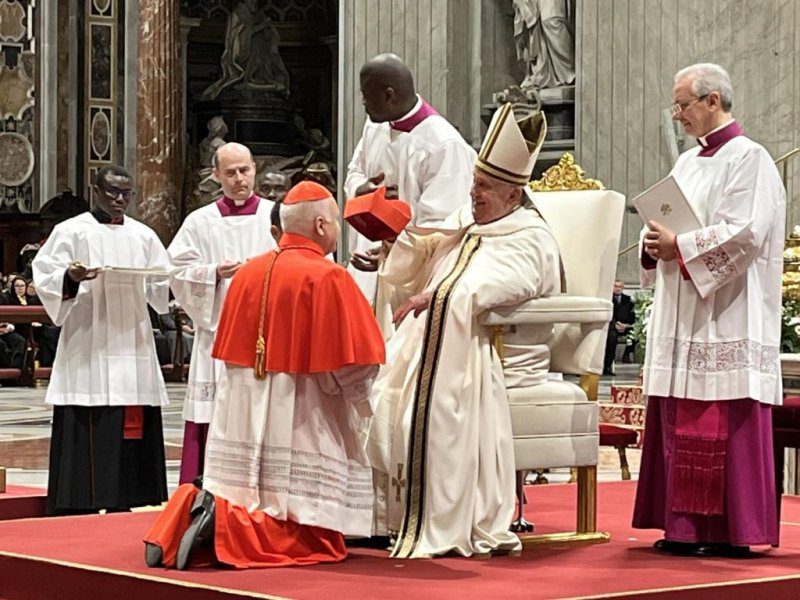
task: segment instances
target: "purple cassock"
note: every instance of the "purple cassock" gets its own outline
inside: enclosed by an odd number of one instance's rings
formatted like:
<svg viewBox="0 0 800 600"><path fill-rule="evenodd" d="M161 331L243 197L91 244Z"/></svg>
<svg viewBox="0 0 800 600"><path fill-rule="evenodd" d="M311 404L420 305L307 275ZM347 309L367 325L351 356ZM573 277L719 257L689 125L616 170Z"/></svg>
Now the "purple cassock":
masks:
<svg viewBox="0 0 800 600"><path fill-rule="evenodd" d="M666 540L685 543L730 544L736 546L777 545L779 535L772 441L772 406L747 398L728 400L699 400L651 395L648 399L642 458L633 518L633 527L662 529ZM725 144L743 133L736 120L698 140L700 147L697 156L706 159L714 157ZM642 252L642 266L646 269L654 269L657 262ZM689 274L681 267L686 280Z"/></svg>
<svg viewBox="0 0 800 600"><path fill-rule="evenodd" d="M204 466L205 448L209 424L185 421L179 480L179 484L190 483L197 477L203 474ZM215 203L223 217L255 215L257 211L260 199L256 194L252 194L243 204L239 205L225 195Z"/></svg>

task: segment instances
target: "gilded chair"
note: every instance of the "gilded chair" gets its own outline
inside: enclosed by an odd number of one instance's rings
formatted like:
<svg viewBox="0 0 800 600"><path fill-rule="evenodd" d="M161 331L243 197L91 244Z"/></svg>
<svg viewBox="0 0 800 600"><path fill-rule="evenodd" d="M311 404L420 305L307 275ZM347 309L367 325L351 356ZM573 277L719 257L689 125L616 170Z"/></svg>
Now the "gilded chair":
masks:
<svg viewBox="0 0 800 600"><path fill-rule="evenodd" d="M493 330L495 347L504 365L513 429L519 505L518 518L511 528L520 533L530 533L533 527L522 518L525 473L532 470L562 467L577 467L578 498L576 531L544 535L521 535L524 544L575 541L608 541L608 534L596 531L596 468L598 457L598 414L597 393L606 341L606 330L614 309L611 301L625 202L624 195L603 189L599 182L583 180L580 168L573 164L571 156L565 155L560 164L548 171L543 180L530 186L548 191L526 190L531 202L549 225L560 248L564 272L565 292L556 296L532 300L516 306L491 310L480 315L479 322ZM580 385L554 378L538 385L518 386L519 378L509 372L512 362L516 368L526 343L539 343L544 333L550 352L550 372L580 376ZM553 169L560 169L557 177L552 176Z"/></svg>

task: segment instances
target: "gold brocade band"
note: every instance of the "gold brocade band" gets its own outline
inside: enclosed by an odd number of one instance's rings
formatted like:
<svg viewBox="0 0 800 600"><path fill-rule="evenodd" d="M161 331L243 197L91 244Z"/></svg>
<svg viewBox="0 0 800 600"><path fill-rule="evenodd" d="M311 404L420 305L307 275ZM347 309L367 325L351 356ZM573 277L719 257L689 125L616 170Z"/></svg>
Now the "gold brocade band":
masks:
<svg viewBox="0 0 800 600"><path fill-rule="evenodd" d="M433 386L442 346L449 303L452 291L481 245L481 237L477 235L468 235L462 246L457 262L451 271L436 288L428 312L420 366L413 407L411 428L408 446L408 486L406 494L404 517L396 543L391 554L392 558L409 558L414 555L422 532L424 508L425 480L428 417L433 394Z"/></svg>

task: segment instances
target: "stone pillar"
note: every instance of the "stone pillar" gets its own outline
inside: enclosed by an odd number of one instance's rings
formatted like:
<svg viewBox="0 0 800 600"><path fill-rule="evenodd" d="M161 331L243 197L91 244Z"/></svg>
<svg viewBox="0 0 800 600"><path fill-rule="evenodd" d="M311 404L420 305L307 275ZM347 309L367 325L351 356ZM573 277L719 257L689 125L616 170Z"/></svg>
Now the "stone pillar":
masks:
<svg viewBox="0 0 800 600"><path fill-rule="evenodd" d="M182 100L181 69L179 61L180 29L179 0L139 0L139 25L136 168L137 214L139 219L153 228L165 244L171 240L179 225L182 181L181 155L182 127L181 106Z"/></svg>

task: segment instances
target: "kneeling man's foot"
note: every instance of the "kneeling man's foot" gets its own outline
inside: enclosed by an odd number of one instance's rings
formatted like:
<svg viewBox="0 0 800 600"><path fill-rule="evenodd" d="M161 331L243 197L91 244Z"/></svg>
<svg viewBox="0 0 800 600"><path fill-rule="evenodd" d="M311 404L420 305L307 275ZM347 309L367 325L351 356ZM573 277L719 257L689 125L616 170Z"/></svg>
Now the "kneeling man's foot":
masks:
<svg viewBox="0 0 800 600"><path fill-rule="evenodd" d="M213 495L205 490L201 490L196 497L190 511L192 517L192 521L183 536L179 545L176 563L176 569L185 570L188 566L193 555L198 548L213 544L214 530L215 500Z"/></svg>
<svg viewBox="0 0 800 600"><path fill-rule="evenodd" d="M145 561L148 567L157 567L162 564L163 556L163 552L161 547L155 544L149 542L145 542Z"/></svg>

